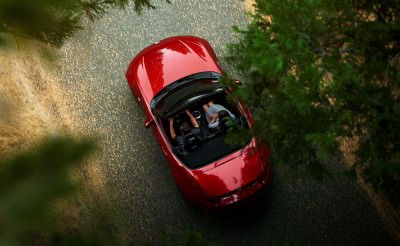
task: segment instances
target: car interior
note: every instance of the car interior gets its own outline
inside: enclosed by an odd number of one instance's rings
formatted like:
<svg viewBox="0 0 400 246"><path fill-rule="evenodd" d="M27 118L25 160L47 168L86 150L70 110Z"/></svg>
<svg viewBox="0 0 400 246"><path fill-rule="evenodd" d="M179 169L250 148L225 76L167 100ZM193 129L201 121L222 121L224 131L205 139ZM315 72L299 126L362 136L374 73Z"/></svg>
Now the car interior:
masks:
<svg viewBox="0 0 400 246"><path fill-rule="evenodd" d="M160 119L162 127L172 146L173 151L183 164L192 169L199 168L219 159L243 147L238 144L233 145L225 143L225 137L229 129L234 130L240 127L248 127L247 119L238 108L226 99L226 93L221 93L208 98L206 98L192 103L183 110L173 116L174 118L174 129L176 134L179 135L183 133L180 129L180 124L185 121L190 123L190 120L184 111L187 108L195 118L199 125L200 133L195 135L191 133L183 135L184 143L179 144L171 138L168 119ZM216 105L217 104L223 105L227 109L235 116L235 120L230 117L222 119L216 128L210 129L202 106L212 99Z"/></svg>

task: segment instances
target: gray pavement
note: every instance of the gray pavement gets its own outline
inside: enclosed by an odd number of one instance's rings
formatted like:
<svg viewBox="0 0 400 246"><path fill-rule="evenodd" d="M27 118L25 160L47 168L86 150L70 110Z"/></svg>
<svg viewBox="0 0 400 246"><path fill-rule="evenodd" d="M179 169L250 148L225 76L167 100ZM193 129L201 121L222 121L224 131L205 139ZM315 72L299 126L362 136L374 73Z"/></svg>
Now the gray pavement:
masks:
<svg viewBox="0 0 400 246"><path fill-rule="evenodd" d="M313 181L288 182L283 180L281 170L275 169L273 184L268 193L247 206L235 211L218 215L202 213L186 203L180 193L151 131L143 127L144 115L135 103L124 76L127 66L136 53L148 45L166 37L177 35L196 35L209 40L219 57L224 55L226 43L236 41L231 29L232 25L244 26L247 22L242 1L238 0L173 0L171 5L161 2L156 2L158 9L144 12L140 17L131 8L121 11L115 9L102 19L93 23L88 23L86 29L78 33L66 43L59 53L59 70L57 77L65 91L64 100L68 102L67 112L73 129L83 134L101 137L102 149L93 163L97 171L95 178L90 172L82 173L83 178L98 184L102 188L90 190L87 194L91 203L82 205L81 222L87 224L96 223L88 215L94 212L101 213L107 219L107 227L122 243L135 241L157 242L164 236L170 237L177 245L182 244L185 232L191 230L200 231L206 240L223 245L393 245L398 243L388 231L363 191L353 182L341 180L321 183ZM222 62L222 67L231 70Z"/></svg>

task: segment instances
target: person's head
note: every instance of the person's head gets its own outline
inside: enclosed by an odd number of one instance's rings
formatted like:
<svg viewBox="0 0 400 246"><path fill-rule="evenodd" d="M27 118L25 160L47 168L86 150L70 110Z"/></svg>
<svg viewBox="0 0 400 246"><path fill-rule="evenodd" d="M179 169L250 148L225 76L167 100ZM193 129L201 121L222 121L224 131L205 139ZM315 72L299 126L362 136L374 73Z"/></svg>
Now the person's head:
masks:
<svg viewBox="0 0 400 246"><path fill-rule="evenodd" d="M188 133L191 129L190 125L186 121L182 123L180 127L180 129L184 135L185 134Z"/></svg>
<svg viewBox="0 0 400 246"><path fill-rule="evenodd" d="M228 112L225 110L220 110L218 113L218 118L221 119L225 118L225 117L229 116Z"/></svg>
<svg viewBox="0 0 400 246"><path fill-rule="evenodd" d="M227 111L226 110L222 110L218 112L219 123L219 127L223 128L227 128L229 123L229 117L230 117Z"/></svg>
<svg viewBox="0 0 400 246"><path fill-rule="evenodd" d="M183 122L180 116L179 115L175 115L177 116L174 116L174 124L179 126L179 124L180 126Z"/></svg>

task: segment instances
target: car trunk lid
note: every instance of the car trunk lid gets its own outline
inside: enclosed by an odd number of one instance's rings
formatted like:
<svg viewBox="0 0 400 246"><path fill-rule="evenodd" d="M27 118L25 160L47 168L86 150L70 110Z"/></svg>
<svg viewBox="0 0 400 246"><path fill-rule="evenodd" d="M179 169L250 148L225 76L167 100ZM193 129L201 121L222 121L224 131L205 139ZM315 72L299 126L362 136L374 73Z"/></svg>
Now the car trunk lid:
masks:
<svg viewBox="0 0 400 246"><path fill-rule="evenodd" d="M254 149L250 146L238 151L233 154L221 159L210 165L208 169L204 169L196 171L195 174L197 180L204 190L212 196L219 196L231 192L252 182L258 178L262 172L263 168L261 161Z"/></svg>

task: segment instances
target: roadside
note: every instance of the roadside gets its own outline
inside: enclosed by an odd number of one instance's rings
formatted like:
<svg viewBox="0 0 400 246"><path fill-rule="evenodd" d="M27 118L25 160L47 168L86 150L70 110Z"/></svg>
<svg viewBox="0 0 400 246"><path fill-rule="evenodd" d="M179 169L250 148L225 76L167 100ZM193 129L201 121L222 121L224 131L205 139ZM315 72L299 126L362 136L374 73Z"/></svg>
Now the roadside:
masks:
<svg viewBox="0 0 400 246"><path fill-rule="evenodd" d="M76 129L76 122L71 115L65 94L67 93L59 83L54 73L56 66L57 52L56 48L47 45L33 40L17 40L0 51L0 158L6 158L16 152L31 148L41 143L44 138L60 136L77 136ZM82 207L77 204L84 200L86 204L90 204L90 199L102 192L103 188L103 180L96 155L79 169L74 175L80 183L81 174L86 174L85 187L82 187L81 194L72 201L62 201L56 204L56 207L63 225L63 231L70 231L79 228L79 219Z"/></svg>
<svg viewBox="0 0 400 246"><path fill-rule="evenodd" d="M6 47L6 49L0 49L0 94L2 95L0 101L0 154L2 155L21 150L33 144L48 134L57 134L62 128L62 121L59 117L59 112L52 99L57 90L54 87L53 79L47 69L53 49L43 44L31 41L20 41L18 40Z"/></svg>
<svg viewBox="0 0 400 246"><path fill-rule="evenodd" d="M373 205L377 210L380 215L391 231L400 239L400 208L395 208L387 198L380 192L375 189L371 184L372 183L367 182L363 174L363 170L361 168L359 164L355 169L357 177L357 182L368 195ZM342 153L345 164L352 168L355 165L356 159L355 153L358 147L358 142L356 137L339 139L340 149Z"/></svg>

